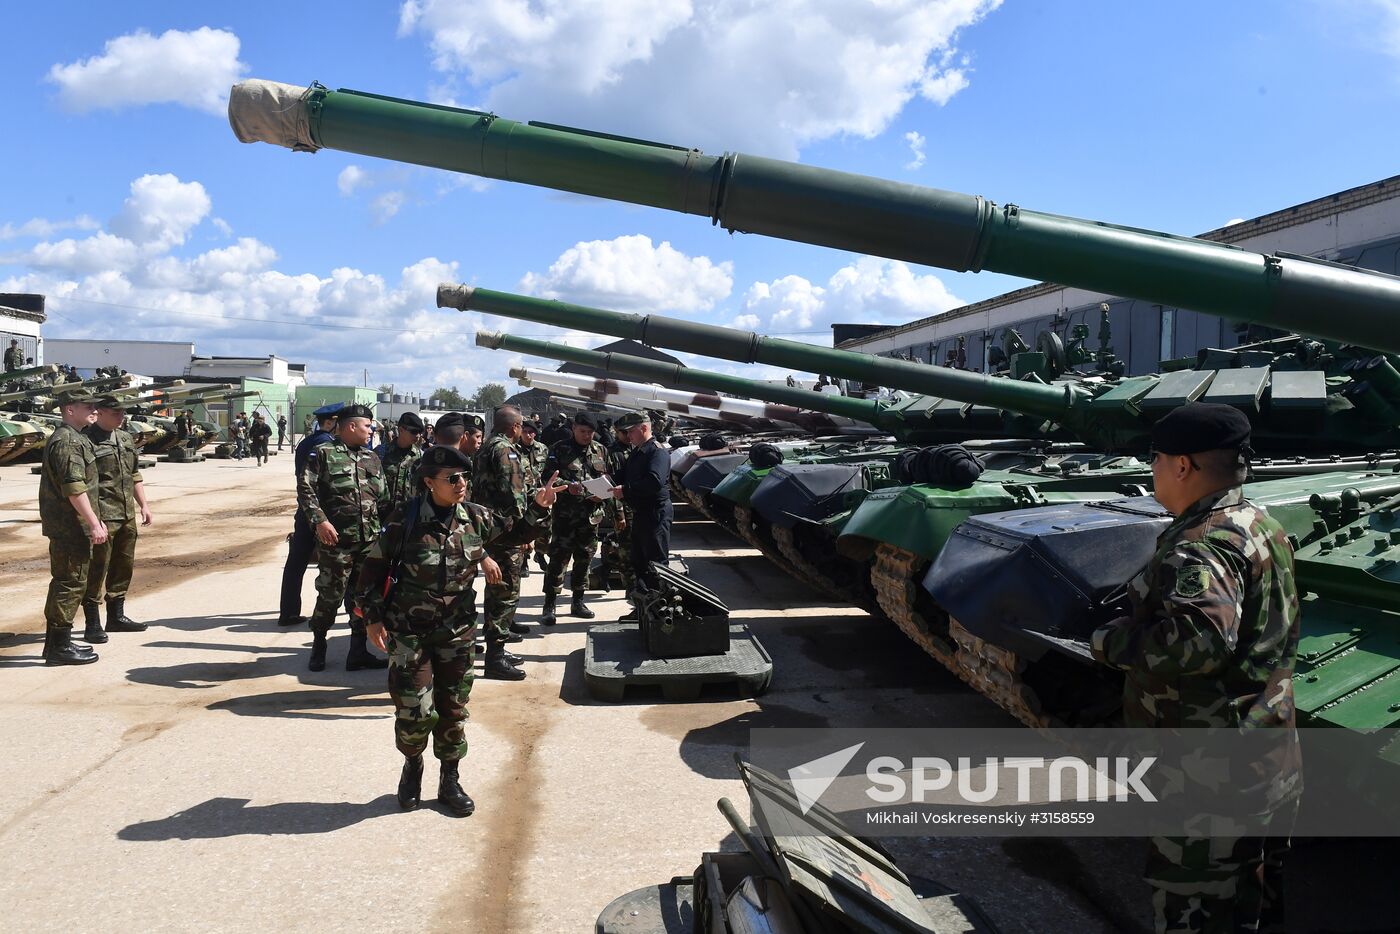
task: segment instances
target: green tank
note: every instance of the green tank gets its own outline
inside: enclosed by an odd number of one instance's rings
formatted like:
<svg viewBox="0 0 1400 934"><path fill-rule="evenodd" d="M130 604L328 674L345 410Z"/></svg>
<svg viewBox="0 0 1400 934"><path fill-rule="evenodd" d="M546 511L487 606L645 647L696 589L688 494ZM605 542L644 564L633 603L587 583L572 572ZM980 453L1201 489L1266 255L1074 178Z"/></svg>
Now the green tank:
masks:
<svg viewBox="0 0 1400 934"><path fill-rule="evenodd" d="M232 86L228 108L231 128L242 143L265 142L306 153L325 148L702 216L728 231L758 234L961 271L990 271L1128 297L1400 353L1400 329L1375 327L1400 307L1400 279L1286 253L1259 254L1225 244L998 205L983 198L745 154L708 155L691 148L542 123L519 123L493 114L312 84L309 88L251 78ZM716 355L702 343L693 353Z"/></svg>

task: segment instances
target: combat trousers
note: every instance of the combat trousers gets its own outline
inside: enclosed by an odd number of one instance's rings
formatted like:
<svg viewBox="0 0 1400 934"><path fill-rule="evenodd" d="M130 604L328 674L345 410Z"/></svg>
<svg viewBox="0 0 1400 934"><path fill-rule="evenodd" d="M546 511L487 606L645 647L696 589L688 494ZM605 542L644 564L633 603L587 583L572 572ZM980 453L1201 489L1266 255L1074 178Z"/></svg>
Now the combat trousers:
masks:
<svg viewBox="0 0 1400 934"><path fill-rule="evenodd" d="M45 605L45 619L48 630L71 630L73 620L86 593L89 568L92 557L93 546L88 538L60 539L50 538L49 545L51 578Z"/></svg>
<svg viewBox="0 0 1400 934"><path fill-rule="evenodd" d="M363 631L365 622L352 613L353 601L349 599L348 589L357 578L364 560L372 546L372 542L355 542L347 543L343 542L339 545L331 547L320 545L318 562L319 572L316 580L317 600L315 609L309 621L310 628L316 632L327 632L333 625L337 611L343 602L346 606L352 631Z"/></svg>
<svg viewBox="0 0 1400 934"><path fill-rule="evenodd" d="M502 645L509 634L509 626L514 622L519 597L522 554L518 546L502 549L487 547L485 552L500 566L502 580L497 584L486 584L484 602L484 633L487 646Z"/></svg>
<svg viewBox="0 0 1400 934"><path fill-rule="evenodd" d="M633 515L630 509L624 509L624 514L626 525L624 529L614 532L619 564L624 583L624 592L630 594L636 589L636 580L632 565L631 552L631 542Z"/></svg>
<svg viewBox="0 0 1400 934"><path fill-rule="evenodd" d="M598 526L591 524L585 516L571 522L564 514L556 512L552 540L548 552L548 566L545 574L544 593L558 595L563 583L565 567L572 561L572 571L570 575L571 591L580 592L587 590L588 574L594 553L598 544Z"/></svg>
<svg viewBox="0 0 1400 934"><path fill-rule="evenodd" d="M432 737L435 757L446 762L463 759L467 751L464 722L467 718L467 704L474 678L475 625L473 614L464 624L439 626L424 634L391 632L388 648L388 687L395 709L395 740L398 750L406 757L421 755Z"/></svg>
<svg viewBox="0 0 1400 934"><path fill-rule="evenodd" d="M1189 932L1228 934L1238 931L1280 934L1285 931L1283 893L1283 862L1292 845L1290 839L1297 803L1282 808L1269 822L1270 829L1279 828L1276 836L1192 838L1151 837L1145 878L1151 888L1157 934L1185 934Z"/></svg>
<svg viewBox="0 0 1400 934"><path fill-rule="evenodd" d="M279 610L279 620L290 623L296 621L301 614L302 588L305 572L311 561L317 546L314 531L308 524L300 510L294 516L294 526L289 545L289 551L283 570Z"/></svg>
<svg viewBox="0 0 1400 934"><path fill-rule="evenodd" d="M635 510L635 515L630 526L630 554L632 569L638 589L656 589L657 581L649 566L652 562L665 563L669 556L669 544L673 511L668 500L658 507Z"/></svg>
<svg viewBox="0 0 1400 934"><path fill-rule="evenodd" d="M105 544L93 546L84 602L94 604L101 602L103 595L108 601L126 596L132 579L138 534L138 523L134 520L119 521L105 521L110 536Z"/></svg>

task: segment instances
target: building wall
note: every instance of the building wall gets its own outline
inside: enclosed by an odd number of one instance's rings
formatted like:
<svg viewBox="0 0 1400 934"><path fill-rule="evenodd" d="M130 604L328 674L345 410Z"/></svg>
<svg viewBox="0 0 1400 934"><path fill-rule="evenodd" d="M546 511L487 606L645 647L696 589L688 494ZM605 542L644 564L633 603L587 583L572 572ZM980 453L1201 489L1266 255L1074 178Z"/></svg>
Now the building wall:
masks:
<svg viewBox="0 0 1400 934"><path fill-rule="evenodd" d="M46 362L75 366L83 376L89 376L96 368L115 365L130 373L152 376L183 376L193 356L194 343L133 340L57 339L52 338L45 341Z"/></svg>
<svg viewBox="0 0 1400 934"><path fill-rule="evenodd" d="M1130 374L1154 372L1162 359L1191 356L1204 347L1231 347L1265 335L1255 328L1211 315L1047 283L1043 283L842 344L842 348L871 354L908 356L919 361L942 364L964 339L968 369L986 370L989 348L1002 346L1007 328L1015 328L1033 349L1040 332L1054 331L1066 341L1074 324L1089 325L1089 349L1098 348L1099 303L1110 304L1111 346ZM1207 233L1201 236L1261 253L1292 252L1391 274L1400 274L1400 176L1350 190Z"/></svg>

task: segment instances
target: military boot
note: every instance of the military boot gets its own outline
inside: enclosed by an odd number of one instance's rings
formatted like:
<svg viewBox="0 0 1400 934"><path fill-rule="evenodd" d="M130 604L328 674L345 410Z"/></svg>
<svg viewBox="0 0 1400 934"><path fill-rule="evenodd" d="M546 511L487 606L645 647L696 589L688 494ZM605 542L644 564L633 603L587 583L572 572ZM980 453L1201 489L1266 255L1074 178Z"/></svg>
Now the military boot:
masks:
<svg viewBox="0 0 1400 934"><path fill-rule="evenodd" d="M585 591L576 590L573 593L570 615L586 619L591 619L595 617L595 613L586 606L584 601L585 597Z"/></svg>
<svg viewBox="0 0 1400 934"><path fill-rule="evenodd" d="M544 596L544 601L541 610L540 624L544 626L552 626L556 624L557 618L556 604L557 600L557 594L548 591Z"/></svg>
<svg viewBox="0 0 1400 934"><path fill-rule="evenodd" d="M422 777L424 770L423 756L420 754L406 759L403 768L397 790L397 800L402 810L409 811L414 810L420 805Z"/></svg>
<svg viewBox="0 0 1400 934"><path fill-rule="evenodd" d="M388 662L385 658L374 655L368 650L366 632L361 630L351 632L350 645L346 660L346 671L352 671L370 669L384 669L388 667Z"/></svg>
<svg viewBox="0 0 1400 934"><path fill-rule="evenodd" d="M104 643L108 641L108 637L102 626L100 608L97 603L84 602L82 606L85 619L85 629L82 637L84 641L94 644Z"/></svg>
<svg viewBox="0 0 1400 934"><path fill-rule="evenodd" d="M49 628L46 633L43 655L46 665L83 665L98 661L98 655L89 647L74 645L71 640L71 629Z"/></svg>
<svg viewBox="0 0 1400 934"><path fill-rule="evenodd" d="M521 569L520 567L519 577L522 581L528 578L531 574L530 562L527 558L521 561Z"/></svg>
<svg viewBox="0 0 1400 934"><path fill-rule="evenodd" d="M546 555L541 551L537 550L534 555L535 564L543 571L547 571L548 567L548 560Z"/></svg>
<svg viewBox="0 0 1400 934"><path fill-rule="evenodd" d="M327 637L324 631L313 631L313 644L308 666L308 670L315 672L324 671L327 649Z"/></svg>
<svg viewBox="0 0 1400 934"><path fill-rule="evenodd" d="M502 646L492 646L488 648L483 668L483 677L494 680L520 681L527 676L521 669L514 667L507 658Z"/></svg>
<svg viewBox="0 0 1400 934"><path fill-rule="evenodd" d="M440 762L440 780L437 798L454 815L462 817L470 816L474 812L475 806L473 801L462 789L459 782L459 762L454 760Z"/></svg>
<svg viewBox="0 0 1400 934"><path fill-rule="evenodd" d="M125 597L118 597L107 600L107 619L106 628L108 632L137 632L147 630L147 625L127 617L124 611Z"/></svg>
<svg viewBox="0 0 1400 934"><path fill-rule="evenodd" d="M510 665L519 667L524 661L523 657L502 648L501 655Z"/></svg>
<svg viewBox="0 0 1400 934"><path fill-rule="evenodd" d="M525 624L513 620L508 627L510 633L522 637L530 632L529 627ZM507 639L507 641L523 641L519 639Z"/></svg>

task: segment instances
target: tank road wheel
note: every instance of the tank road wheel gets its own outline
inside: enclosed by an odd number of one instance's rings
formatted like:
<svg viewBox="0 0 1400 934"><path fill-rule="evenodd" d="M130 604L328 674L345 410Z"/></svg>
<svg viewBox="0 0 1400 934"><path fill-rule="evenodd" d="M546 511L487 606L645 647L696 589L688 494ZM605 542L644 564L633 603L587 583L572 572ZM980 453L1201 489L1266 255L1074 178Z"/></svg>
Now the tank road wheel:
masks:
<svg viewBox="0 0 1400 934"><path fill-rule="evenodd" d="M973 635L954 619L949 618L949 633L958 645L956 660L959 677L1030 727L1055 727L1065 725L1057 719L1044 713L1039 697L1022 679L1027 663L1017 655L1001 647L990 644Z"/></svg>
<svg viewBox="0 0 1400 934"><path fill-rule="evenodd" d="M956 647L946 636L945 618L930 619L919 605L919 582L931 562L904 550L883 543L878 545L871 573L871 580L880 608L901 630L950 671L961 676L956 661Z"/></svg>
<svg viewBox="0 0 1400 934"><path fill-rule="evenodd" d="M813 578L794 565L771 544L765 541L757 532L753 517L752 510L748 507L736 506L734 510L737 529L734 529L747 543L759 551L782 570L798 580L827 594L832 595L830 585L819 578Z"/></svg>
<svg viewBox="0 0 1400 934"><path fill-rule="evenodd" d="M798 546L792 529L773 526L771 531L775 544L785 559L793 565L804 577L827 593L842 601L851 603L862 608L869 608L869 601L853 589L835 584L827 573L807 559Z"/></svg>

